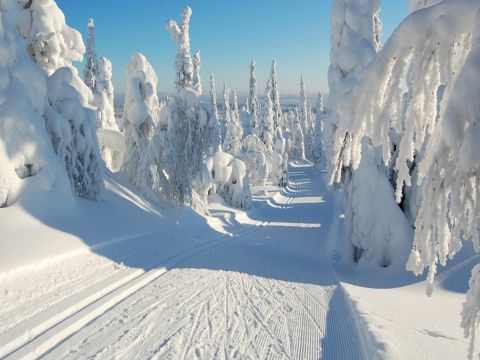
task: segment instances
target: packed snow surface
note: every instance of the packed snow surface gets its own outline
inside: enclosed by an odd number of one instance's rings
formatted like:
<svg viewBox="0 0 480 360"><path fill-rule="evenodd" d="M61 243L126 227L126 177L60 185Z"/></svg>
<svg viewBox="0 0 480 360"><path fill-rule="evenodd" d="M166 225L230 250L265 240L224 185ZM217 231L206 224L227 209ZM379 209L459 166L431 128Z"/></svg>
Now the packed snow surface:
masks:
<svg viewBox="0 0 480 360"><path fill-rule="evenodd" d="M248 211L230 209L220 198L211 201L210 217L203 217L191 210L156 207L144 201L114 176L107 176L104 200L96 202L66 197L61 193L33 194L8 208L0 210L3 230L0 242L0 358L151 358L316 359L433 358L440 354L450 358L464 358L468 347L460 327L460 306L466 290L457 285L466 283L465 269L479 261L473 258L446 273L434 297L429 298L424 295L422 282L405 272L392 267L379 274L354 277L349 269L337 268L337 276L330 264L328 240L342 235L334 194L326 190L316 170L306 164L290 167L290 186L283 190L267 185L253 187L253 205ZM49 206L54 202L65 204L63 208ZM406 279L393 284L391 279Z"/></svg>

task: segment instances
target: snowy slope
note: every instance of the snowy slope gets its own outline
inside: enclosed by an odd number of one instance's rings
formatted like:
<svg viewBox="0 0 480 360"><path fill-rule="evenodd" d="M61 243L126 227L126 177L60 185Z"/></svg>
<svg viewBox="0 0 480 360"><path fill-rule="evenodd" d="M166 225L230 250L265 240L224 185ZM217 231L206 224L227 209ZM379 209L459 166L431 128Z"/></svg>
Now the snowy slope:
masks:
<svg viewBox="0 0 480 360"><path fill-rule="evenodd" d="M335 267L332 271L327 238L342 235L334 225L337 216L333 194L326 190L318 174L310 165L296 165L290 168L291 186L282 192L271 186L254 187L254 205L249 211L232 210L219 199L212 198L211 217L203 217L190 210L156 208L143 201L114 177L108 177L105 199L99 202L74 200L60 208L50 206L60 194L30 199L29 206L24 202L2 211L2 224L9 224L0 245L9 251L1 253L0 298L0 358L14 359L19 358L129 358L338 359L406 358L465 358L468 347L461 334L459 313L466 289L458 288L464 268L461 264L444 273L441 285L432 298L425 296L423 282L406 273L392 268L373 274L366 271L354 276L356 269Z"/></svg>

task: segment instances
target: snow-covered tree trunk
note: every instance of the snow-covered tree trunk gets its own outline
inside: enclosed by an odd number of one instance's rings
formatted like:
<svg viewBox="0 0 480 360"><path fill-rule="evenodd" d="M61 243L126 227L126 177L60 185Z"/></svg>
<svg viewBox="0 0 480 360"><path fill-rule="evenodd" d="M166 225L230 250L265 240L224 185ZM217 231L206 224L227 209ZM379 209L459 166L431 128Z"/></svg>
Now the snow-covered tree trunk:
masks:
<svg viewBox="0 0 480 360"><path fill-rule="evenodd" d="M98 68L96 51L95 28L93 19L89 19L87 26L88 35L87 40L85 58L84 75L84 79L85 83L90 90L95 93L96 89L96 85L98 72Z"/></svg>
<svg viewBox="0 0 480 360"><path fill-rule="evenodd" d="M201 68L201 62L200 51L198 50L194 53L193 66L192 87L192 88L200 94L202 94L202 88L200 72Z"/></svg>
<svg viewBox="0 0 480 360"><path fill-rule="evenodd" d="M252 60L250 66L250 81L248 101L248 111L251 117L251 133L259 136L258 128L259 126L259 120L258 111L259 109L257 95L257 85L256 80L255 69L256 65L255 60Z"/></svg>
<svg viewBox="0 0 480 360"><path fill-rule="evenodd" d="M181 91L183 89L192 87L193 73L193 65L191 56L189 28L190 24L190 18L192 14L192 11L190 7L186 6L182 12L182 21L179 26L176 21L172 20L167 21L166 26L167 29L170 33L173 39L177 41L178 47L175 64L176 76L175 84L177 91Z"/></svg>
<svg viewBox="0 0 480 360"><path fill-rule="evenodd" d="M280 100L280 94L278 81L276 67L276 61L274 60L271 65L271 72L270 77L272 84L272 90L271 95L273 108L274 118L274 126L275 132L279 127L283 131L284 129L282 112Z"/></svg>

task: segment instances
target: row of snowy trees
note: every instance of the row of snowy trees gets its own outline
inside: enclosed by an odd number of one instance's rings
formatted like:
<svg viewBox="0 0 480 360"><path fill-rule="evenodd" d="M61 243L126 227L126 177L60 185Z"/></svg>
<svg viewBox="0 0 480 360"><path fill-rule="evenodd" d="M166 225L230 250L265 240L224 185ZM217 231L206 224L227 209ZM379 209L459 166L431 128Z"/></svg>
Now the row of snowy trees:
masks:
<svg viewBox="0 0 480 360"><path fill-rule="evenodd" d="M324 146L329 163L330 184L340 184L345 196L347 227L352 259L360 262L375 259L382 267L405 262L411 248L407 268L419 275L427 268L430 294L438 265L443 265L461 249L464 241L472 241L476 251L480 251L480 192L480 159L477 142L480 135L478 120L479 109L480 3L474 0L411 0L411 14L400 24L383 48L380 43L381 29L379 0L335 0L333 8L331 66L329 72L329 112L325 126ZM475 334L480 312L480 266L473 269L462 321L466 336Z"/></svg>

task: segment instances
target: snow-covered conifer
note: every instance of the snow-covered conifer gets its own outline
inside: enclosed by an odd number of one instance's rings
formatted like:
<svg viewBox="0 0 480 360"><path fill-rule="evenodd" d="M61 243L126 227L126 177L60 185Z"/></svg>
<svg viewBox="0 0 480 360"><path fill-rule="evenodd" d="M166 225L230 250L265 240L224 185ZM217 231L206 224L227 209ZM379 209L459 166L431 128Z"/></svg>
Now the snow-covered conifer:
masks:
<svg viewBox="0 0 480 360"><path fill-rule="evenodd" d="M222 135L220 121L220 116L218 110L217 102L216 87L213 72L210 75L210 103L214 119L214 134L213 151L217 151L221 147L222 143Z"/></svg>
<svg viewBox="0 0 480 360"><path fill-rule="evenodd" d="M228 88L226 84L224 84L223 91L223 111L221 127L222 137L223 146L225 146L226 136L228 127L230 126L231 116L230 97L229 93L230 91Z"/></svg>
<svg viewBox="0 0 480 360"><path fill-rule="evenodd" d="M251 117L251 133L254 134L259 135L258 131L259 121L258 111L259 109L257 95L257 85L256 80L255 69L256 65L255 60L252 60L250 66L250 81L248 101L248 111Z"/></svg>
<svg viewBox="0 0 480 360"><path fill-rule="evenodd" d="M189 28L190 24L190 18L192 14L192 11L190 7L186 6L182 12L182 20L180 24L173 20L167 21L166 26L167 29L170 33L173 39L177 41L178 48L175 62L176 78L175 83L177 91L191 87L193 78L193 65L191 56Z"/></svg>
<svg viewBox="0 0 480 360"><path fill-rule="evenodd" d="M284 127L283 124L282 108L281 110L280 97L279 87L276 69L276 61L274 60L271 65L271 73L270 77L272 84L272 90L271 95L273 108L274 118L274 129L280 128L283 132Z"/></svg>
<svg viewBox="0 0 480 360"><path fill-rule="evenodd" d="M71 28L66 24L64 15L53 0L27 2L22 5L22 21L17 23L18 32L25 40L28 52L33 60L45 73L48 77L48 99L43 116L55 152L62 160L74 191L79 196L90 199L98 199L103 189L103 177L97 137L95 130L96 125L94 109L89 106L93 103L93 95L78 76L77 70L73 67L72 62L81 60L85 51L85 47L79 32ZM5 7L19 6L9 2Z"/></svg>
<svg viewBox="0 0 480 360"><path fill-rule="evenodd" d="M192 86L192 88L200 94L202 94L202 88L200 72L201 66L201 61L200 52L201 51L197 50L194 55L193 64Z"/></svg>
<svg viewBox="0 0 480 360"><path fill-rule="evenodd" d="M159 121L159 103L157 93L157 77L153 68L146 58L140 53L134 54L126 68L127 85L126 88L124 109L122 122L125 129L126 153L127 158L123 170L128 180L135 184L135 180L138 171L140 160L148 145L148 143L152 137L155 126Z"/></svg>
<svg viewBox="0 0 480 360"><path fill-rule="evenodd" d="M258 129L259 137L266 146L270 154L272 153L273 149L274 118L272 98L272 83L271 79L268 79L265 92L265 98L264 103L262 107L262 115L260 118Z"/></svg>
<svg viewBox="0 0 480 360"><path fill-rule="evenodd" d="M313 160L315 165L320 164L325 162L325 157L323 147L323 130L326 113L323 97L323 95L319 92L317 97L317 101L315 106L315 110L314 121L315 119L314 128L314 138L313 136L314 143Z"/></svg>
<svg viewBox="0 0 480 360"><path fill-rule="evenodd" d="M301 75L300 84L300 99L298 108L299 122L302 128L304 140L305 156L310 160L312 156L313 146L313 138L312 119L307 104L307 99L304 80L303 75Z"/></svg>
<svg viewBox="0 0 480 360"><path fill-rule="evenodd" d="M233 89L232 93L233 95L233 108L231 112L231 118L229 123L227 127L226 136L223 149L224 151L236 156L241 152L241 144L243 136L243 129L240 124L239 112L238 107L238 102L236 93Z"/></svg>
<svg viewBox="0 0 480 360"><path fill-rule="evenodd" d="M96 80L95 103L97 110L97 127L102 129L119 130L114 115L114 90L112 82L112 64L106 57L101 57L98 63L98 68Z"/></svg>
<svg viewBox="0 0 480 360"><path fill-rule="evenodd" d="M95 94L96 88L96 84L98 72L98 68L96 51L95 28L93 18L88 20L87 28L88 34L86 46L85 60L84 73L84 81L88 88Z"/></svg>

